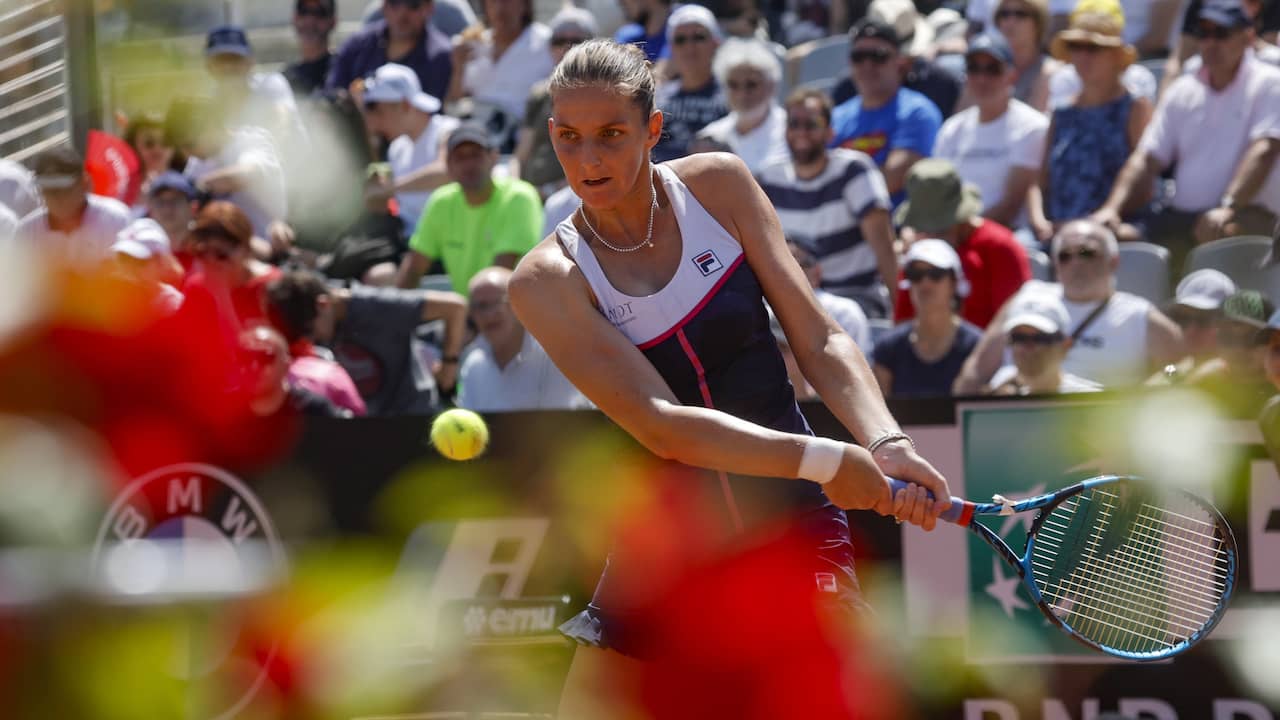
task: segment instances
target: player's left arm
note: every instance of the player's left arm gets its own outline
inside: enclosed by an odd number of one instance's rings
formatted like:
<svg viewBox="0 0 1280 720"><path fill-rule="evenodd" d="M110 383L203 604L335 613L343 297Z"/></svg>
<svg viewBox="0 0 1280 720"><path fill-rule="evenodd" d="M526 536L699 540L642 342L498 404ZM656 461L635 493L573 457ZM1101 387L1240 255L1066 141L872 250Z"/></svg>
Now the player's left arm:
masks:
<svg viewBox="0 0 1280 720"><path fill-rule="evenodd" d="M764 193L741 160L730 154L713 153L691 156L679 162L680 174L705 208L739 239L746 257L783 328L800 368L830 409L860 443L866 445L885 434L902 431L887 408L875 377L858 347L821 306L797 263L786 247L780 221ZM886 474L927 486L939 498L949 497L945 479L904 440L882 444L873 457ZM936 505L935 514L946 507L942 504Z"/></svg>

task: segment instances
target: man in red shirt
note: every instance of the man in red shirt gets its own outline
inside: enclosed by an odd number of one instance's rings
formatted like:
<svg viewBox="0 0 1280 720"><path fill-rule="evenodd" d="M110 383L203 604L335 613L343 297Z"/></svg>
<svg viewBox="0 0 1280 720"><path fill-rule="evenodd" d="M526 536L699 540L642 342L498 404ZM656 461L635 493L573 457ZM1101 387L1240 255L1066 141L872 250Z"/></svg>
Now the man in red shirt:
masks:
<svg viewBox="0 0 1280 720"><path fill-rule="evenodd" d="M981 217L982 202L978 188L962 181L954 165L946 160L930 158L919 161L912 167L906 182L907 199L898 209L894 219L907 236L939 238L952 245L961 259L962 269L971 286L960 313L964 319L980 327L985 327L1001 307L1031 276L1027 253L1009 229L998 223ZM907 290L899 288L893 320L899 322L912 318L915 313Z"/></svg>

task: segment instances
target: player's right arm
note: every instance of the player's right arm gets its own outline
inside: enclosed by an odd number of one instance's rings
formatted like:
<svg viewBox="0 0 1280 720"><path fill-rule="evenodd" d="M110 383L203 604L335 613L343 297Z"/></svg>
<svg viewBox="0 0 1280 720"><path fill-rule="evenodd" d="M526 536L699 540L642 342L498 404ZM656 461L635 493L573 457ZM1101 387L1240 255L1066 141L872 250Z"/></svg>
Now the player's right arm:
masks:
<svg viewBox="0 0 1280 720"><path fill-rule="evenodd" d="M589 285L573 263L565 256L553 237L544 240L522 260L510 282L508 292L511 306L528 331L532 332L565 376L596 406L656 456L690 465L738 474L795 478L809 437L775 431L716 410L680 404L660 374L635 346L605 319L592 302ZM892 499L886 482L869 453L857 446L844 443L839 468L834 479L824 487L836 502L849 509L873 509L885 515L893 511Z"/></svg>

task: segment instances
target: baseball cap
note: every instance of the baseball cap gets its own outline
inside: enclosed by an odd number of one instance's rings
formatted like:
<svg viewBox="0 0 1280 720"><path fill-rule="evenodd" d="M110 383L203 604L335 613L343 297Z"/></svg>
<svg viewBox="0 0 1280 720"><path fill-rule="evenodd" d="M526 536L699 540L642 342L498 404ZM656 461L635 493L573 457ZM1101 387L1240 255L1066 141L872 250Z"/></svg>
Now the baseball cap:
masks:
<svg viewBox="0 0 1280 720"><path fill-rule="evenodd" d="M923 262L937 268L951 270L956 278L956 294L961 297L966 297L971 290L962 268L960 259L949 243L939 239L923 239L915 242L910 246L901 263L904 268L914 262ZM899 288L905 290L910 288L911 282L904 277L899 283Z"/></svg>
<svg viewBox="0 0 1280 720"><path fill-rule="evenodd" d="M242 27L233 25L223 25L215 28L208 33L205 52L206 56L210 56L222 54L231 54L246 57L252 57L253 53L247 35Z"/></svg>
<svg viewBox="0 0 1280 720"><path fill-rule="evenodd" d="M163 228L155 221L149 218L139 218L118 233L111 249L114 253L122 253L140 260L146 260L158 256L171 254L170 240Z"/></svg>
<svg viewBox="0 0 1280 720"><path fill-rule="evenodd" d="M1239 28L1248 27L1253 24L1251 19L1239 0L1207 0L1201 8L1198 16L1199 20L1206 20L1224 28Z"/></svg>
<svg viewBox="0 0 1280 720"><path fill-rule="evenodd" d="M965 55L969 57L979 54L989 55L1007 66L1013 65L1013 56L1011 48L1001 33L982 33L973 38L969 45Z"/></svg>
<svg viewBox="0 0 1280 720"><path fill-rule="evenodd" d="M425 113L437 113L441 107L440 100L422 90L417 73L409 67L394 63L388 63L378 68L373 75L365 79L363 102L367 105L374 103L395 103L407 101L415 108Z"/></svg>
<svg viewBox="0 0 1280 720"><path fill-rule="evenodd" d="M83 158L70 145L63 145L40 152L30 162L30 168L35 177L36 184L43 189L63 189L70 188L83 178L85 170Z"/></svg>
<svg viewBox="0 0 1280 720"><path fill-rule="evenodd" d="M1260 329L1266 327L1269 317L1273 314L1274 308L1264 295L1256 290L1244 289L1236 292L1225 299L1222 305L1224 319L1252 326Z"/></svg>
<svg viewBox="0 0 1280 720"><path fill-rule="evenodd" d="M154 196L163 191L175 191L180 192L193 201L198 195L195 187L188 178L180 173L170 170L159 175L150 182L147 192L148 196Z"/></svg>
<svg viewBox="0 0 1280 720"><path fill-rule="evenodd" d="M891 44L895 47L901 47L901 38L893 26L885 22L871 18L865 18L853 26L850 32L850 44L856 43L857 39L874 38L882 40Z"/></svg>
<svg viewBox="0 0 1280 720"><path fill-rule="evenodd" d="M1280 311L1276 311L1270 316L1265 327L1258 330L1256 340L1257 344L1264 344L1270 341L1272 336L1280 333Z"/></svg>
<svg viewBox="0 0 1280 720"><path fill-rule="evenodd" d="M455 128L449 135L447 143L447 150L451 151L464 143L475 143L486 149L493 150L497 145L485 126L472 121L468 121Z"/></svg>
<svg viewBox="0 0 1280 720"><path fill-rule="evenodd" d="M719 25L713 13L705 7L695 4L687 4L680 6L672 12L667 21L666 30L667 41L671 42L676 29L681 25L692 24L700 25L710 33L716 40L722 40L722 33Z"/></svg>
<svg viewBox="0 0 1280 720"><path fill-rule="evenodd" d="M1230 278L1220 271L1206 268L1190 273L1179 282L1175 292L1174 304L1201 310L1218 310L1222 308L1224 301L1236 291L1236 286Z"/></svg>
<svg viewBox="0 0 1280 720"><path fill-rule="evenodd" d="M574 30L588 37L596 37L599 33L598 25L593 15L587 10L570 5L564 7L553 16L548 25L553 37L556 33L566 30Z"/></svg>
<svg viewBox="0 0 1280 720"><path fill-rule="evenodd" d="M1008 333L1020 326L1029 326L1048 334L1064 334L1070 322L1067 311L1060 297L1053 293L1031 290L1018 293L1011 302L1007 319L1003 327L1003 332Z"/></svg>

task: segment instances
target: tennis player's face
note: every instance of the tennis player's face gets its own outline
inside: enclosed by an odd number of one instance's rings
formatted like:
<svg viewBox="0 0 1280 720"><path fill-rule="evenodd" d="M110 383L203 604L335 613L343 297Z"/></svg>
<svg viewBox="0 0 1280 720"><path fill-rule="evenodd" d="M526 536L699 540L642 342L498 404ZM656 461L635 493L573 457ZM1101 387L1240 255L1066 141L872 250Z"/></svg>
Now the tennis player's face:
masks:
<svg viewBox="0 0 1280 720"><path fill-rule="evenodd" d="M559 90L553 97L553 114L549 121L549 129L554 149L570 185L585 205L602 209L616 206L631 194L642 194L645 204L649 199L649 183L643 176L645 161L661 136L662 114L656 110L647 117L632 99L604 85Z"/></svg>

